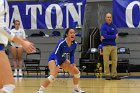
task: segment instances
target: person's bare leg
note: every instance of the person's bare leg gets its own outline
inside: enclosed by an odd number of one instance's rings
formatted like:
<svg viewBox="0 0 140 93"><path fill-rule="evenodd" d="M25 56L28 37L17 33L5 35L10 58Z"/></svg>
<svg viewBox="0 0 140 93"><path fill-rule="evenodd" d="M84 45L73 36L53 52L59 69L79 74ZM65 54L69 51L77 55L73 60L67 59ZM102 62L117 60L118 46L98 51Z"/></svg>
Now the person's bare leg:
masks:
<svg viewBox="0 0 140 93"><path fill-rule="evenodd" d="M14 83L15 85L14 79L12 73L12 71L9 60L6 54L5 55L5 51L0 51L0 60L1 58L0 65L0 76L1 78L0 79L3 79L1 80L0 81L2 81L1 84L2 82L3 86L1 90L1 93L6 93L4 92L9 91L9 93L13 93L12 92L15 87Z"/></svg>
<svg viewBox="0 0 140 93"><path fill-rule="evenodd" d="M50 76L46 79L45 80L38 91L36 92L39 93L43 93L44 89L48 87L50 83L54 81L57 75L58 71L58 69L56 65L54 60L50 60L52 61L48 62L48 64L50 72Z"/></svg>
<svg viewBox="0 0 140 93"><path fill-rule="evenodd" d="M0 79L0 89L3 87L2 80L1 76Z"/></svg>
<svg viewBox="0 0 140 93"><path fill-rule="evenodd" d="M79 86L80 76L80 72L77 67L73 64L72 63L71 65L69 60L66 60L61 66L63 69L73 74L75 76L73 78L74 90L73 92L76 93L77 90L78 92L79 93L86 93L80 89Z"/></svg>
<svg viewBox="0 0 140 93"><path fill-rule="evenodd" d="M17 61L19 68L19 74L17 75L22 76L23 75L22 72L23 59L22 57L23 55L23 49L24 48L21 47L17 48L17 55L18 63Z"/></svg>
<svg viewBox="0 0 140 93"><path fill-rule="evenodd" d="M17 62L17 48L13 46L11 46L11 52L13 60L14 72L14 76L17 76L18 73L17 72L18 67Z"/></svg>

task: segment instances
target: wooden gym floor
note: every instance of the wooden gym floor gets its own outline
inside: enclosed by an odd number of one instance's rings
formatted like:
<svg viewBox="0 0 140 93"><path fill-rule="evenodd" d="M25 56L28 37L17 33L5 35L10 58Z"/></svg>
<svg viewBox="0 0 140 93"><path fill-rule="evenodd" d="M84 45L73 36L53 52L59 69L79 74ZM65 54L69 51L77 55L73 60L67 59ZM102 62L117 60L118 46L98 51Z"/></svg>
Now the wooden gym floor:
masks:
<svg viewBox="0 0 140 93"><path fill-rule="evenodd" d="M81 78L80 85L83 90L85 90L86 93L140 93L140 79L128 78L127 78L120 80L112 80L108 81L103 78ZM43 82L45 78L15 78L16 84L16 88L14 92L15 93L36 93L36 91L39 87L42 82ZM46 87L45 93L72 93L73 86L72 82L72 78L57 78L56 81L47 88Z"/></svg>

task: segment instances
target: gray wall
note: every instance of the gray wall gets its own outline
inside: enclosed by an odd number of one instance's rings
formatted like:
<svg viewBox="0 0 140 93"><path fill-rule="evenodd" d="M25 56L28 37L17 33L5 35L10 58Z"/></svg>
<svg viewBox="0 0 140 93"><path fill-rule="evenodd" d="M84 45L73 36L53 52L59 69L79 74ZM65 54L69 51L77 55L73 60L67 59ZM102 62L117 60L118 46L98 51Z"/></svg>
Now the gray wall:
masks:
<svg viewBox="0 0 140 93"><path fill-rule="evenodd" d="M117 41L117 46L120 47L126 47L130 48L130 53L131 51L130 56L130 62L131 64L135 64L140 65L140 29L138 28L128 28L130 29L126 28L119 28L118 31L121 32L126 32L130 35L128 35L124 37L121 37L121 35Z"/></svg>

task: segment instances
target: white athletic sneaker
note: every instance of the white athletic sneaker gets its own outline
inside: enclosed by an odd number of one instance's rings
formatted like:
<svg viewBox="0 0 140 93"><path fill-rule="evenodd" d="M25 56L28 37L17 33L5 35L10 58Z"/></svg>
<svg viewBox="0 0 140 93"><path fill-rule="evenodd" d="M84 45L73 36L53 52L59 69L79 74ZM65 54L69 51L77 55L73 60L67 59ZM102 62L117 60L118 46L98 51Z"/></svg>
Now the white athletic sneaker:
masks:
<svg viewBox="0 0 140 93"><path fill-rule="evenodd" d="M39 90L35 93L45 93L43 91Z"/></svg>
<svg viewBox="0 0 140 93"><path fill-rule="evenodd" d="M84 91L79 88L78 89L74 89L73 92L74 93L85 93L85 91Z"/></svg>
<svg viewBox="0 0 140 93"><path fill-rule="evenodd" d="M23 76L22 71L23 70L19 70L18 74L19 76Z"/></svg>
<svg viewBox="0 0 140 93"><path fill-rule="evenodd" d="M7 91L7 92L1 89L0 88L0 93L12 93L14 92Z"/></svg>
<svg viewBox="0 0 140 93"><path fill-rule="evenodd" d="M17 71L14 71L14 76L15 78L18 74Z"/></svg>

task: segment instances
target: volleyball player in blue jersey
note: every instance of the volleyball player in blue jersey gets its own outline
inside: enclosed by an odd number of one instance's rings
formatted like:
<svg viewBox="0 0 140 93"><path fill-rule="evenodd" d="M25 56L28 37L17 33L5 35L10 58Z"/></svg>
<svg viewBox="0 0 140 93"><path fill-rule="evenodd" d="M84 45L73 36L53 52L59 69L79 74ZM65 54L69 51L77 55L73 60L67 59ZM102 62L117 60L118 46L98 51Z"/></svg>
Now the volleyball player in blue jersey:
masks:
<svg viewBox="0 0 140 93"><path fill-rule="evenodd" d="M80 79L80 72L74 63L74 55L77 44L75 41L75 30L71 28L67 28L69 29L66 29L65 36L64 38L59 40L57 45L55 49L50 55L48 60L48 64L50 72L50 75L44 82L41 86L39 90L38 89L37 93L45 93L43 92L46 87L52 82L54 81L57 76L57 75L59 71L60 67L66 71L67 71L73 74L73 80L74 86L73 93L86 93L80 89L78 84ZM66 56L68 53L70 57L70 59L67 59Z"/></svg>

